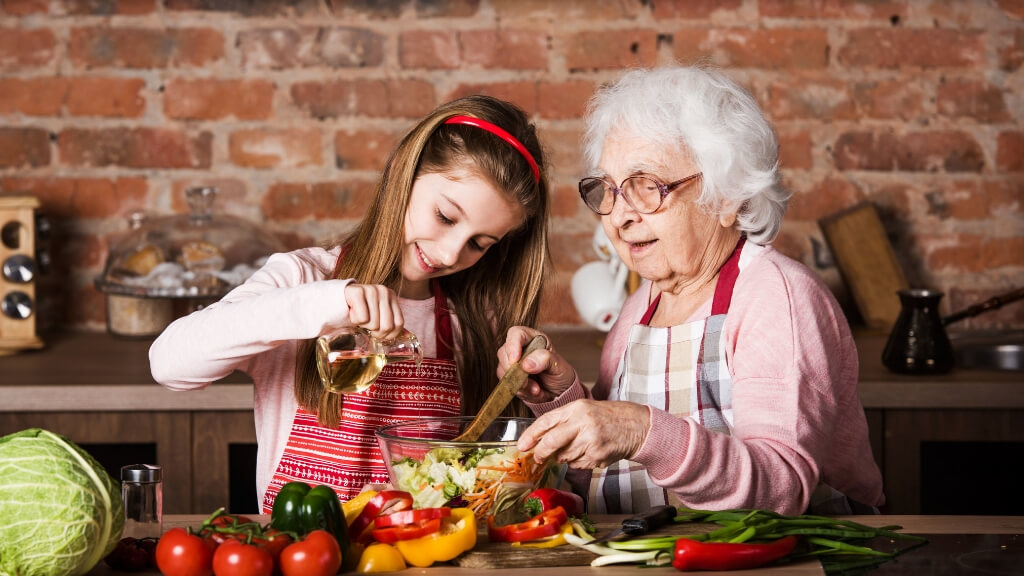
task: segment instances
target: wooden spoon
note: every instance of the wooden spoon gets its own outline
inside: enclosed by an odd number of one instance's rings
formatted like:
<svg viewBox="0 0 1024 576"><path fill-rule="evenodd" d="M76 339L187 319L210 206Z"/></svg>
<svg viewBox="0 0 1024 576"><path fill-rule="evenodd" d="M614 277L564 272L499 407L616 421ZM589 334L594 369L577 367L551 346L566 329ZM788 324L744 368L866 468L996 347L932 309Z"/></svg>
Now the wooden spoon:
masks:
<svg viewBox="0 0 1024 576"><path fill-rule="evenodd" d="M493 390L472 422L460 435L452 440L458 442L475 442L507 405L526 382L528 375L520 366L521 360L534 351L547 347L547 339L541 335L537 335L528 343L519 360L510 367Z"/></svg>

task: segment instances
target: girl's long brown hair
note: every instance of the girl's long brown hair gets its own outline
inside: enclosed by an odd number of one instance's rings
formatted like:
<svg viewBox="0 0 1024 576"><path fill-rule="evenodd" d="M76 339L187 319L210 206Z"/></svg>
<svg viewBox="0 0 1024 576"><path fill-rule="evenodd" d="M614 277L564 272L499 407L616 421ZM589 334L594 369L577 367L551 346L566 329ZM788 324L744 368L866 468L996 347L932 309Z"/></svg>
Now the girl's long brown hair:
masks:
<svg viewBox="0 0 1024 576"><path fill-rule="evenodd" d="M475 414L496 384L497 350L512 325L535 325L547 259L547 230L549 193L543 153L534 127L520 108L492 97L477 95L458 99L441 106L415 126L402 140L388 159L376 188L375 198L359 225L341 241L347 247L334 272L335 279L353 278L359 284L380 284L398 291L401 284L400 262L404 240L404 222L414 181L423 174L438 173L459 167L470 170L522 205L526 216L524 224L490 248L474 266L438 279L459 320L461 339L451 344L456 353L463 414ZM326 392L321 384L315 363L315 339L299 342L296 359L295 393L299 406L309 411L317 411L319 424L328 428L339 425L343 396ZM484 119L508 131L528 149L541 169L539 183L524 157L513 146L479 127L442 124L454 115L466 115ZM526 407L516 400L506 411L506 415L526 415Z"/></svg>

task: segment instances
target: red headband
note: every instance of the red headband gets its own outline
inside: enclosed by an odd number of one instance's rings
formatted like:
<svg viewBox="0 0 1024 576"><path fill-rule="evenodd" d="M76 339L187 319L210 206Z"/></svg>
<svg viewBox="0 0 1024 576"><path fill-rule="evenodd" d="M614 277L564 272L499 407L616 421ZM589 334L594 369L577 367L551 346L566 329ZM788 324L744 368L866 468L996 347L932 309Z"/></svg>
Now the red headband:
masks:
<svg viewBox="0 0 1024 576"><path fill-rule="evenodd" d="M507 131L496 125L485 120L469 116L461 115L457 115L446 120L444 124L461 124L473 126L483 129L501 138L511 145L526 159L532 170L536 182L540 181L540 172L537 164L533 157L524 145Z"/></svg>

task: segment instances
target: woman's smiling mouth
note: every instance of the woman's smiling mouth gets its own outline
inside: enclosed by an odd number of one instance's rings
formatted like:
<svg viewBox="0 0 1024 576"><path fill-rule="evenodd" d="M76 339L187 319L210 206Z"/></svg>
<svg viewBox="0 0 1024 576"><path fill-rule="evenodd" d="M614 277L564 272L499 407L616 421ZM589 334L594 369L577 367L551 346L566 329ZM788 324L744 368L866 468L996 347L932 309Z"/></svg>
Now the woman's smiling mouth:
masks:
<svg viewBox="0 0 1024 576"><path fill-rule="evenodd" d="M435 273L440 269L434 266L420 248L418 244L415 245L419 264L422 270L429 274Z"/></svg>

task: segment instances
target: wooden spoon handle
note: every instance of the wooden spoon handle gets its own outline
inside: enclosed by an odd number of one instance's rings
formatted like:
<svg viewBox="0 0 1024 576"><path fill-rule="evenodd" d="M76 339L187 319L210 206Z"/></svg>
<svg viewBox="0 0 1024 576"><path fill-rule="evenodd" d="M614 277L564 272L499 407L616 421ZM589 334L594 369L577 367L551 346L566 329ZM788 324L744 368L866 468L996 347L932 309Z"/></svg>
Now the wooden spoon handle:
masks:
<svg viewBox="0 0 1024 576"><path fill-rule="evenodd" d="M547 347L547 339L541 335L537 335L532 339L524 350L519 360L510 366L497 385L493 390L470 425L458 436L453 440L460 442L475 442L494 420L504 409L526 382L528 375L520 366L521 361L532 352Z"/></svg>

